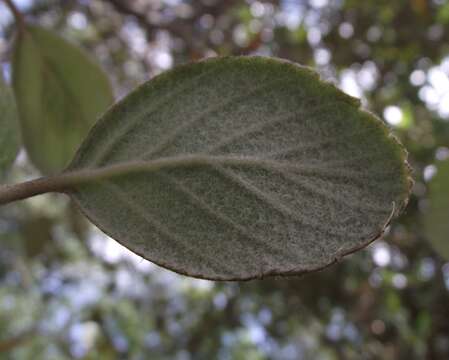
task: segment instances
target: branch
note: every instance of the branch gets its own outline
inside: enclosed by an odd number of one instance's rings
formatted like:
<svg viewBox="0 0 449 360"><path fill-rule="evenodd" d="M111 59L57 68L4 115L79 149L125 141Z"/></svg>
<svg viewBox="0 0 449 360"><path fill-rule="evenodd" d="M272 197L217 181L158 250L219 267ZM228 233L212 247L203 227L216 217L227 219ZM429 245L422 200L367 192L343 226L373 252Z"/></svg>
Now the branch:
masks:
<svg viewBox="0 0 449 360"><path fill-rule="evenodd" d="M49 178L41 178L17 184L11 185L4 185L0 186L0 206L19 200L22 200L34 196L42 194L49 192L54 192L58 191L62 192L66 189L61 187L58 181L59 177L51 177Z"/></svg>
<svg viewBox="0 0 449 360"><path fill-rule="evenodd" d="M35 337L37 332L37 331L36 327L33 327L29 329L22 332L22 333L8 339L1 341L0 342L0 353L10 351Z"/></svg>
<svg viewBox="0 0 449 360"><path fill-rule="evenodd" d="M22 14L16 6L12 0L4 0L4 1L6 5L9 9L13 15L19 29L22 30L25 28L25 22L24 18Z"/></svg>

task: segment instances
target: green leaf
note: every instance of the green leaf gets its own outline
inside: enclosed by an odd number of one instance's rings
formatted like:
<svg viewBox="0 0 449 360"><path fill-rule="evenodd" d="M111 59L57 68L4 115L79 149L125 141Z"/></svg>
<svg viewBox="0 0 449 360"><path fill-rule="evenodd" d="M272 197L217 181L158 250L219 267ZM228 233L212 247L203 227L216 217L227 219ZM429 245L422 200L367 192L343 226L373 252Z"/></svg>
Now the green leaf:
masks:
<svg viewBox="0 0 449 360"><path fill-rule="evenodd" d="M195 277L224 280L240 280L272 275L298 274L323 268L345 255L363 247L381 235L389 222L406 204L410 188L405 152L381 121L371 114L359 109L359 101L346 95L330 84L323 82L309 69L281 60L258 57L231 57L214 59L179 67L163 74L146 83L108 111L90 132L64 175L79 180L71 195L88 218L106 233L139 255L172 270Z"/></svg>
<svg viewBox="0 0 449 360"><path fill-rule="evenodd" d="M429 185L429 192L430 208L425 214L425 226L428 238L433 247L442 258L449 260L449 177L449 160L445 160L440 162L437 167L437 173L432 179Z"/></svg>
<svg viewBox="0 0 449 360"><path fill-rule="evenodd" d="M18 36L16 41L13 62L13 83L19 110L24 144L33 163L45 174L54 173L63 169L71 159L90 128L97 119L113 101L113 96L110 84L104 72L80 49L50 31L34 26L27 26Z"/></svg>
<svg viewBox="0 0 449 360"><path fill-rule="evenodd" d="M20 146L17 109L13 93L9 87L8 87L3 78L3 73L0 67L0 145L0 178L2 178L15 160Z"/></svg>

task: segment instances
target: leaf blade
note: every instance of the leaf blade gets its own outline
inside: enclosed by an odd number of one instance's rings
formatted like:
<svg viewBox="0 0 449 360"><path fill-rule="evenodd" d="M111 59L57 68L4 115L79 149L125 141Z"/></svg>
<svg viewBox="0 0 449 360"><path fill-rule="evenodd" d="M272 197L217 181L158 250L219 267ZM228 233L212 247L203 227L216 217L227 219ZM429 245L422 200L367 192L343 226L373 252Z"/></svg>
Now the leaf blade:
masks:
<svg viewBox="0 0 449 360"><path fill-rule="evenodd" d="M162 163L170 166L142 168L77 187L72 195L86 215L105 232L145 258L181 273L208 279L239 280L270 275L299 273L324 267L346 254L366 245L380 235L393 215L405 206L410 186L404 151L380 121L372 115L359 109L359 102L320 80L308 69L278 60L254 57L250 58L222 58L184 66L157 77L134 92L108 112L91 131L67 171L100 170L136 161L146 164ZM175 163L182 156L196 160Z"/></svg>
<svg viewBox="0 0 449 360"><path fill-rule="evenodd" d="M108 79L104 72L80 49L48 30L35 26L27 25L25 29L19 33L15 46L13 61L13 83L18 103L24 143L30 158L40 171L46 174L51 174L62 170L70 160L90 128L99 116L113 101L113 93Z"/></svg>
<svg viewBox="0 0 449 360"><path fill-rule="evenodd" d="M1 127L0 136L0 147L1 151L0 156L0 178L3 177L11 166L15 159L19 150L20 144L20 136L18 124L18 117L15 99L12 91L5 82L3 77L3 73L0 68L0 129Z"/></svg>
<svg viewBox="0 0 449 360"><path fill-rule="evenodd" d="M424 218L427 237L435 251L443 258L447 260L449 259L449 184L449 160L442 160L437 165L437 173L431 180L429 186L429 193L430 207L426 212Z"/></svg>

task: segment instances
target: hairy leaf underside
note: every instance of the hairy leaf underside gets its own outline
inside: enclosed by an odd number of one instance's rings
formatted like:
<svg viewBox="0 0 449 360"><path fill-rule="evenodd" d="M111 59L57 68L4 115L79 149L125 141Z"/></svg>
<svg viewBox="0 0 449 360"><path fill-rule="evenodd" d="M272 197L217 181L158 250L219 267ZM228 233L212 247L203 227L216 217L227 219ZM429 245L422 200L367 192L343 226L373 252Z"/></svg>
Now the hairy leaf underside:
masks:
<svg viewBox="0 0 449 360"><path fill-rule="evenodd" d="M107 112L92 130L66 172L130 164L130 170L76 187L72 195L86 215L103 231L142 257L180 273L207 279L240 280L272 275L298 274L323 268L342 256L362 247L381 235L386 225L406 204L410 186L404 151L380 120L359 108L359 101L341 92L334 85L323 82L312 70L284 61L259 57L232 57L213 59L180 67L156 77L139 88Z"/></svg>

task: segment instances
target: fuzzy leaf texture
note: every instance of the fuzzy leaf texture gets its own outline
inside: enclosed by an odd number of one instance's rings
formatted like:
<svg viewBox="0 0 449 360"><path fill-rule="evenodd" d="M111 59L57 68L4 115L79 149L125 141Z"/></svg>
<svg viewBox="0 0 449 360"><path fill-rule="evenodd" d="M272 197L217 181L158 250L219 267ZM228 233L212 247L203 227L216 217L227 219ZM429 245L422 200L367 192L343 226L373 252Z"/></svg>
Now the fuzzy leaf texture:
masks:
<svg viewBox="0 0 449 360"><path fill-rule="evenodd" d="M2 179L16 158L20 145L20 140L17 109L15 99L12 91L5 82L3 77L3 73L0 67L0 179Z"/></svg>
<svg viewBox="0 0 449 360"><path fill-rule="evenodd" d="M109 110L94 127L66 171L84 171L118 166L121 170L108 172L100 179L77 186L71 194L86 216L107 234L146 259L180 273L201 278L220 280L241 280L273 275L298 274L323 268L345 255L363 247L380 236L393 215L397 215L407 202L410 186L404 150L380 120L359 108L359 101L339 91L335 86L324 82L312 70L285 61L260 57L229 57L209 60L179 67L156 77L139 88Z"/></svg>
<svg viewBox="0 0 449 360"><path fill-rule="evenodd" d="M449 159L437 163L437 173L432 179L429 185L429 198L430 208L425 214L425 221L427 236L432 246L442 258L449 260Z"/></svg>
<svg viewBox="0 0 449 360"><path fill-rule="evenodd" d="M72 158L83 139L97 119L113 101L113 93L107 77L100 67L95 63L79 48L50 31L36 26L28 25L17 35L12 63L13 69L13 83L18 105L24 144L31 160L42 173L51 174L62 170Z"/></svg>

